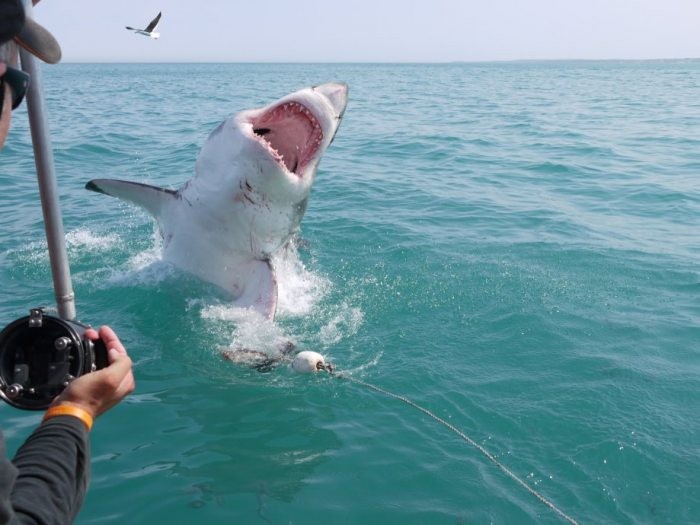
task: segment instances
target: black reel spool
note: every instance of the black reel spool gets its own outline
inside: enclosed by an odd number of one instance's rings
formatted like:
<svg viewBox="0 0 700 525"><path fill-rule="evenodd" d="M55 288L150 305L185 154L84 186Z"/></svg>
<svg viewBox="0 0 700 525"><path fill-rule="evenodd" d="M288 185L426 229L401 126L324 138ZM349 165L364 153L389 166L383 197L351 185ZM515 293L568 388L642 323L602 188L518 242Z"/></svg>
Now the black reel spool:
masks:
<svg viewBox="0 0 700 525"><path fill-rule="evenodd" d="M14 407L29 410L42 410L47 408L55 397L74 379L84 374L106 367L108 364L106 347L101 340L93 341L86 338L84 334L88 326L72 321L68 321L45 314L42 308L30 309L30 315L16 320L4 328L0 334L0 397Z"/></svg>

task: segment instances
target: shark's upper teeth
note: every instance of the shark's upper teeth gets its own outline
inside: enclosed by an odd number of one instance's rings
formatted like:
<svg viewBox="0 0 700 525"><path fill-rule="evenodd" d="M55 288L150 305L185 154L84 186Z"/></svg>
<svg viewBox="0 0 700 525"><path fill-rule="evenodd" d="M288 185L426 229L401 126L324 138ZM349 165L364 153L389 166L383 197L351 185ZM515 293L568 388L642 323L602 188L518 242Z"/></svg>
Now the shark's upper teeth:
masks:
<svg viewBox="0 0 700 525"><path fill-rule="evenodd" d="M314 157L323 141L323 131L321 125L312 111L300 102L288 101L267 111L257 118L252 119L253 130L275 159L282 164L289 171L298 175Z"/></svg>

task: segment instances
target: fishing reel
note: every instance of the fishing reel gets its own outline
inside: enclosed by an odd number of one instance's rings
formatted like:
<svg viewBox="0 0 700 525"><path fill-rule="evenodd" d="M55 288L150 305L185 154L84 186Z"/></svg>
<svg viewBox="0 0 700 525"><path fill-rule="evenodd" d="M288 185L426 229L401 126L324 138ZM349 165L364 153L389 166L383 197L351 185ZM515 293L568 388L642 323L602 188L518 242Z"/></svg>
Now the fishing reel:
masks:
<svg viewBox="0 0 700 525"><path fill-rule="evenodd" d="M27 410L42 410L47 408L55 397L76 378L84 374L106 367L108 364L106 347L101 340L92 341L85 337L85 330L89 327L78 322L65 320L45 314L43 308L30 309L30 315L16 320L4 328L0 334L0 397L14 407Z"/></svg>

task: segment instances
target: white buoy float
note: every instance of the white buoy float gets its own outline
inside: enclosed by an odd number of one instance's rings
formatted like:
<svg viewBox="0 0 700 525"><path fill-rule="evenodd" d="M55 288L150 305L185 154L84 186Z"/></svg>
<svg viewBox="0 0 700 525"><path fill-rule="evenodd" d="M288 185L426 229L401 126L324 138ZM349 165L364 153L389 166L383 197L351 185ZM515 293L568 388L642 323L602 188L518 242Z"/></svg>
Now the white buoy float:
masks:
<svg viewBox="0 0 700 525"><path fill-rule="evenodd" d="M330 365L326 363L324 358L321 354L311 351L300 351L294 358L291 365L294 371L301 373L312 373L321 370L330 371Z"/></svg>

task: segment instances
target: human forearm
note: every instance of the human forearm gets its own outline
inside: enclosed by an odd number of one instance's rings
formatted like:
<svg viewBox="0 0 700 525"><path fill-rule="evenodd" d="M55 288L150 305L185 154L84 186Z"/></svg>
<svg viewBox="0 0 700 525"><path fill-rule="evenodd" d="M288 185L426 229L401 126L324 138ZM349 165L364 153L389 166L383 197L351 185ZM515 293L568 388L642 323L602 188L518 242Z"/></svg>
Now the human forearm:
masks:
<svg viewBox="0 0 700 525"><path fill-rule="evenodd" d="M88 431L81 420L70 416L60 416L48 420L35 430L18 451L13 461L19 472L11 497L12 505L17 516L22 523L72 523L82 504L89 479L89 444Z"/></svg>

